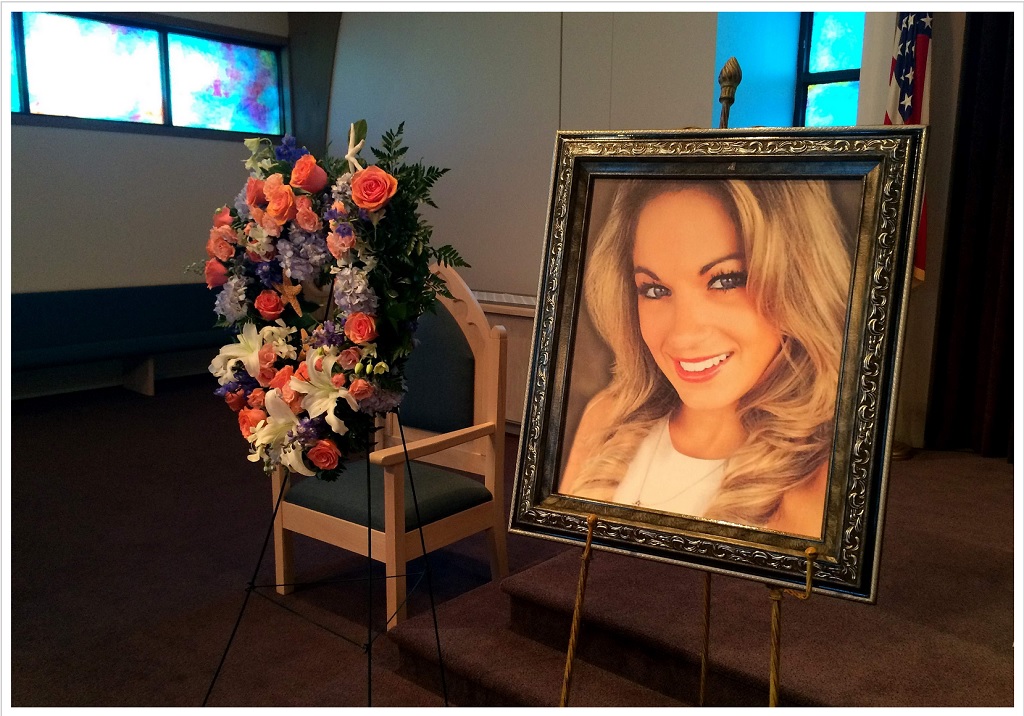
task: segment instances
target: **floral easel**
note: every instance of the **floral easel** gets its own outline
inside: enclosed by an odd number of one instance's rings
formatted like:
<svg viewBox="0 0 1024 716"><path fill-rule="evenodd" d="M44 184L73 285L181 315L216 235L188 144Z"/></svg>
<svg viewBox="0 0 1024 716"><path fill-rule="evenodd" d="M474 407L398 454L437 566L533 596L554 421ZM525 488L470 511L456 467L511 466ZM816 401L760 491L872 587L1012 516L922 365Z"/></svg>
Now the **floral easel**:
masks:
<svg viewBox="0 0 1024 716"><path fill-rule="evenodd" d="M360 157L367 136L365 120L350 126L348 149L343 159L316 158L289 136L277 148L266 138L246 139L248 180L233 202L216 210L206 247L208 258L202 269L208 288L217 291L214 308L219 324L235 331L236 340L222 348L209 367L221 386L215 391L237 415L240 432L250 445L249 460L262 463L267 473L291 472L328 482L340 479L349 457L369 452L379 417L396 410L406 390L404 368L413 348L417 318L433 307L438 295L449 296L444 280L429 269L433 261L452 266L468 266L451 246L432 247L431 228L418 213L423 204L434 206L429 194L434 184L448 170L404 161L403 125L383 135L380 147L370 149L378 163L365 166ZM204 700L209 699L255 584L284 493L283 479L271 523L234 628ZM366 643L369 695L373 633L371 622ZM433 607L428 560L426 570Z"/></svg>

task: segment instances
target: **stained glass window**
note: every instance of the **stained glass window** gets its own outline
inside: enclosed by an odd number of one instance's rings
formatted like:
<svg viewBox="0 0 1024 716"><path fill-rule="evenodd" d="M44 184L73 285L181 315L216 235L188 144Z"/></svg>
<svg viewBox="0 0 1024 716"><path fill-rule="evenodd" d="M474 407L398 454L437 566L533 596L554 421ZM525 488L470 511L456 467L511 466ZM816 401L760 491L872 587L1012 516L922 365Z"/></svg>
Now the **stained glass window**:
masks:
<svg viewBox="0 0 1024 716"><path fill-rule="evenodd" d="M865 13L831 12L802 13L799 49L797 90L793 124L800 126L846 126L856 124L859 93L859 83L865 21Z"/></svg>
<svg viewBox="0 0 1024 716"><path fill-rule="evenodd" d="M25 59L29 106L32 113L151 123L160 123L164 120L160 74L159 36L156 31L55 14L29 12L23 14Z"/></svg>
<svg viewBox="0 0 1024 716"><path fill-rule="evenodd" d="M173 125L276 134L281 132L280 102L277 57L273 51L170 33L168 37L172 115Z"/></svg>
<svg viewBox="0 0 1024 716"><path fill-rule="evenodd" d="M79 16L75 14L27 12L12 14L12 112L162 125L166 127L195 128L278 135L285 131L281 82L281 49L261 38L248 45L248 39L202 37L164 28L105 21L101 15ZM27 107L20 99L27 95Z"/></svg>
<svg viewBox="0 0 1024 716"><path fill-rule="evenodd" d="M845 70L859 70L861 63L865 18L865 13L845 13L815 12L813 16L809 62L809 72L819 72Z"/></svg>
<svg viewBox="0 0 1024 716"><path fill-rule="evenodd" d="M825 84L812 85L808 88L805 121L805 126L813 127L856 125L859 82L836 82Z"/></svg>
<svg viewBox="0 0 1024 716"><path fill-rule="evenodd" d="M17 112L21 111L20 83L18 65L18 57L14 23L11 23L11 69L11 103L12 111Z"/></svg>

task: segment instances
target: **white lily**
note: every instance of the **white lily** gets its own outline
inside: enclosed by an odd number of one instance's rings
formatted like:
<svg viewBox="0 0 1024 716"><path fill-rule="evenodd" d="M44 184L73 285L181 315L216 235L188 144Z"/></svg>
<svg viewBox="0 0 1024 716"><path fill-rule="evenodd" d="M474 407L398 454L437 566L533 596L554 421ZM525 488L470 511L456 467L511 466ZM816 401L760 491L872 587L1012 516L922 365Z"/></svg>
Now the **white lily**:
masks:
<svg viewBox="0 0 1024 716"><path fill-rule="evenodd" d="M288 433L299 424L299 419L291 410L282 397L279 390L275 389L267 392L264 399L264 405L268 414L267 419L258 423L248 438L258 455L270 455L272 459L277 458L293 472L309 476L315 474L306 467L302 459L302 451L300 447L286 443Z"/></svg>
<svg viewBox="0 0 1024 716"><path fill-rule="evenodd" d="M268 343L272 344L276 355L287 360L293 360L296 356L296 350L288 341L289 336L295 333L297 329L294 327L287 326L283 320L279 318L275 321L276 325L269 325L260 330L260 337L264 344Z"/></svg>
<svg viewBox="0 0 1024 716"><path fill-rule="evenodd" d="M291 378L290 387L294 390L305 394L301 405L306 410L311 418L326 414L327 422L337 435L344 435L349 430L344 422L333 414L338 400L345 400L353 410L358 410L358 404L345 387L336 387L331 380L333 367L338 357L330 354L320 356L314 351L310 351L306 359L309 381L304 381L295 377ZM322 367L317 371L316 362L322 356Z"/></svg>
<svg viewBox="0 0 1024 716"><path fill-rule="evenodd" d="M349 141L348 151L344 157L347 161L353 173L357 172L363 169L357 158L358 153L360 152L365 142L365 138L357 143L354 142L355 136L355 128L354 124L350 124Z"/></svg>
<svg viewBox="0 0 1024 716"><path fill-rule="evenodd" d="M245 244L247 249L260 257L265 259L270 256L274 248L274 237L270 236L263 227L257 224L252 224L245 239Z"/></svg>
<svg viewBox="0 0 1024 716"><path fill-rule="evenodd" d="M209 371L217 377L221 386L233 380L233 371L231 367L236 360L241 360L250 376L256 378L259 374L259 350L263 347L264 343L254 323L250 322L245 324L235 343L222 347L218 355L214 358L209 367Z"/></svg>
<svg viewBox="0 0 1024 716"><path fill-rule="evenodd" d="M292 444L285 447L281 453L281 463L287 467L292 472L308 476L313 476L316 474L307 467L302 457L302 450L300 446Z"/></svg>

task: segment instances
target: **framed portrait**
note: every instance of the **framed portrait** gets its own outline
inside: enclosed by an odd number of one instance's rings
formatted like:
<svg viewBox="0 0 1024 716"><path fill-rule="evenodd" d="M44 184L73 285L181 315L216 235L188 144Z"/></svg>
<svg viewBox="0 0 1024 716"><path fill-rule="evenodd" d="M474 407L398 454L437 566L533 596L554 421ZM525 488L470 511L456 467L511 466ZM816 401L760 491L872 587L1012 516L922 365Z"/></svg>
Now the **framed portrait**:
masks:
<svg viewBox="0 0 1024 716"><path fill-rule="evenodd" d="M560 132L557 136L533 349L509 530L570 543L587 539L587 516L594 515L593 547L783 586L804 586L809 546L817 551L811 573L814 591L865 602L875 602L902 335L912 270L911 259L921 200L926 130L921 126L818 129L687 130L671 132Z"/></svg>

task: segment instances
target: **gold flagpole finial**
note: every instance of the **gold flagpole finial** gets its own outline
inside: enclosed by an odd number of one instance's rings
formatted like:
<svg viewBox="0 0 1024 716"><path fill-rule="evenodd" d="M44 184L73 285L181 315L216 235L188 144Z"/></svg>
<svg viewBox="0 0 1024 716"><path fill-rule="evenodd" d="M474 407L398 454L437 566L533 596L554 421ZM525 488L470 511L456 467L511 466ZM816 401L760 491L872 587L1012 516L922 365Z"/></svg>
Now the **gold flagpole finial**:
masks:
<svg viewBox="0 0 1024 716"><path fill-rule="evenodd" d="M721 91L719 100L722 106L719 128L728 128L730 106L735 102L736 90L742 79L741 67L735 57L730 57L726 62L719 75L719 83L721 87Z"/></svg>

